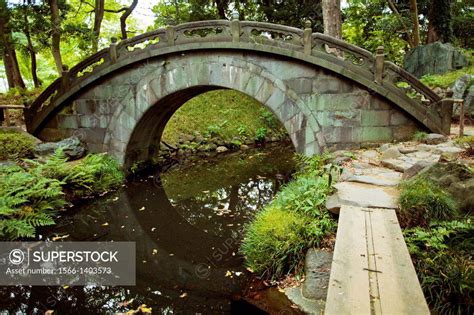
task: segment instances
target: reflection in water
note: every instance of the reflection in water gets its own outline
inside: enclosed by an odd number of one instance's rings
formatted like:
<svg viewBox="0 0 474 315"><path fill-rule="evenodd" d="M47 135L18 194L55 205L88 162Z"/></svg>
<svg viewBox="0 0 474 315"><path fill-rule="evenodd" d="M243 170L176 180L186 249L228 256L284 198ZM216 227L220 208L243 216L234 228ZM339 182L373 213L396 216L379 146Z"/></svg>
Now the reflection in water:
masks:
<svg viewBox="0 0 474 315"><path fill-rule="evenodd" d="M144 304L152 308L154 313L172 314L177 313L231 313L235 305L231 300L245 292L250 277L243 266L243 259L238 253L243 227L258 209L269 202L282 183L289 179L293 166L291 149L285 146L236 153L218 158L180 165L162 174L143 177L130 183L123 190L73 209L71 215L64 216L52 230L43 230L43 236L50 239L57 235L69 235L64 241L97 241L102 240L135 241L137 253L137 285L133 287L16 287L2 288L0 292L0 309L13 312L40 313L50 309L60 313L83 313L124 312L135 309Z"/></svg>

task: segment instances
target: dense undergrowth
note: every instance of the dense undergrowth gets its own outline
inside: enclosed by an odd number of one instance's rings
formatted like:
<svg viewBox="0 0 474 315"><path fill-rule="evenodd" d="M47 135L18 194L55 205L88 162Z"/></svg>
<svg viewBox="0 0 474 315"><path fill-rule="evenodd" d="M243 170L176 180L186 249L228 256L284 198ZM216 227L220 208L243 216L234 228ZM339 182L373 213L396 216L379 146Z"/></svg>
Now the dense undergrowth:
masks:
<svg viewBox="0 0 474 315"><path fill-rule="evenodd" d="M419 278L423 291L432 311L437 314L472 314L474 282L474 273L472 267L472 256L474 252L474 228L469 213L462 213L455 199L434 182L422 175L417 176L401 185L399 220L404 229L403 233Z"/></svg>
<svg viewBox="0 0 474 315"><path fill-rule="evenodd" d="M245 257L247 266L257 274L265 278L274 280L294 271L302 260L308 248L321 246L321 243L336 231L336 222L325 208L326 197L332 192L332 175L336 168L329 163L329 156L316 156L311 158L299 158L300 171L296 175L295 180L287 184L277 195L274 200L258 213L250 224L246 225L245 236L241 247L241 251Z"/></svg>
<svg viewBox="0 0 474 315"><path fill-rule="evenodd" d="M30 238L35 236L37 227L53 225L55 215L69 203L85 197L96 195L118 187L123 183L124 177L118 163L110 157L104 154L91 154L77 162L67 163L66 158L60 150L44 162L30 160L24 160L21 166L0 166L0 239Z"/></svg>
<svg viewBox="0 0 474 315"><path fill-rule="evenodd" d="M17 160L23 158L32 157L35 144L35 139L31 136L25 133L21 133L15 130L5 129L0 129L0 160Z"/></svg>

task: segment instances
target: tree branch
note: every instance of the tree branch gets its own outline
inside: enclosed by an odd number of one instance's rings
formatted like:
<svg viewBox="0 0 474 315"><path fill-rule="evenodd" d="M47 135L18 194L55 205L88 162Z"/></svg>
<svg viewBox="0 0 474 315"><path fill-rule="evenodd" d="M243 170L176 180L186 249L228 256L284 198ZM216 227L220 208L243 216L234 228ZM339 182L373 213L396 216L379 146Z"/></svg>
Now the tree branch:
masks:
<svg viewBox="0 0 474 315"><path fill-rule="evenodd" d="M408 43L412 49L414 47L411 36L410 32L407 26L404 22L401 15L397 9L395 5L392 1L393 0L387 0L388 2L388 4L392 12L394 13L404 29L404 30L408 37Z"/></svg>

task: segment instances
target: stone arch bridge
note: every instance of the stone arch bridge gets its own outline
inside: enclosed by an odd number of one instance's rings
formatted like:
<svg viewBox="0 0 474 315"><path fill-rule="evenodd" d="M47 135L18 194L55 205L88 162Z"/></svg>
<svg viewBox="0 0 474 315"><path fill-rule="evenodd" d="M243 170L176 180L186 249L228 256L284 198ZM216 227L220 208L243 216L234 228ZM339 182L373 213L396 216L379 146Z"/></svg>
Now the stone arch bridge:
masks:
<svg viewBox="0 0 474 315"><path fill-rule="evenodd" d="M353 148L365 143L399 140L411 137L415 130L422 129L445 134L449 132L452 104L449 99L442 100L413 76L391 62L384 60L383 47L374 55L365 50L342 41L319 33L312 33L310 28L300 29L267 23L217 20L187 23L153 31L120 42L112 41L110 47L101 50L70 69L65 69L61 77L51 84L24 112L28 131L44 140L54 140L75 134L81 136L92 152L109 152L127 167L136 160L147 160L159 146L159 142L166 123L176 110L189 99L207 91L217 89L234 89L253 97L271 110L285 126L297 151L310 155L318 153L325 149Z"/></svg>

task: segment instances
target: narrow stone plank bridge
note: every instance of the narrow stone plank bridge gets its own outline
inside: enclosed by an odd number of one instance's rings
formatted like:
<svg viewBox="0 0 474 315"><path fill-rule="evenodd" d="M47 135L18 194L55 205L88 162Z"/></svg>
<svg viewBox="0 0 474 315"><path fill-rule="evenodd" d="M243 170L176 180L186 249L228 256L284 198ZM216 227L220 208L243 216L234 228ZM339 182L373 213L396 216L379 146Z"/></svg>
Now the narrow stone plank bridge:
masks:
<svg viewBox="0 0 474 315"><path fill-rule="evenodd" d="M146 160L156 152L166 123L177 109L191 98L207 91L218 89L234 89L253 97L271 110L285 126L298 152L312 155L326 149L356 148L365 143L407 139L417 128L448 134L451 120L452 102L448 99L441 100L436 94L403 69L384 59L383 47L374 55L365 50L342 41L319 33L312 33L309 24L304 30L266 23L241 21L235 19L231 21L222 20L195 22L160 29L119 42L113 40L110 46L89 57L70 69L65 69L61 77L51 84L24 112L28 131L44 140L54 140L74 134L80 136L92 152L109 152L127 167L136 160Z"/></svg>

